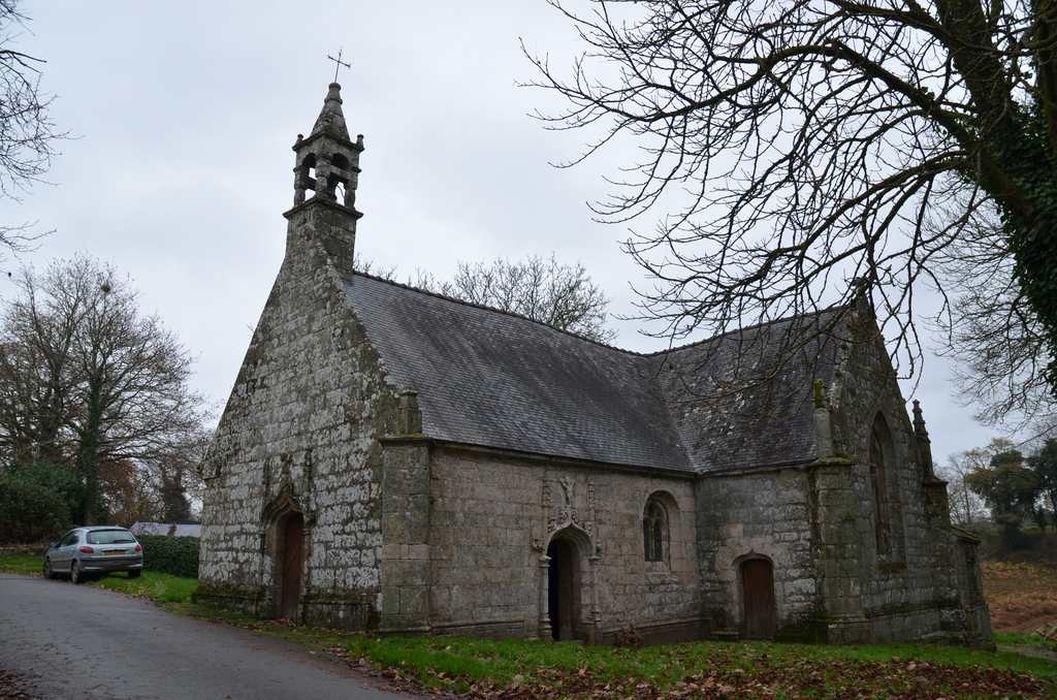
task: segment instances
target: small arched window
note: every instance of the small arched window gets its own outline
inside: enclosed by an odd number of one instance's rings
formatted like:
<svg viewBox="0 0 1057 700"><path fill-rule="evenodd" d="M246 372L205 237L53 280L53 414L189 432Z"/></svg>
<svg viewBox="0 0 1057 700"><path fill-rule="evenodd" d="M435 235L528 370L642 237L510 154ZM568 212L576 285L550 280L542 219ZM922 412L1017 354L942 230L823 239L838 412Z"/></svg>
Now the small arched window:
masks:
<svg viewBox="0 0 1057 700"><path fill-rule="evenodd" d="M890 434L882 417L879 413L875 420L871 434L869 453L869 470L874 499L875 530L877 550L880 555L887 555L891 553L892 547L891 519L888 486L888 461L891 457L892 451Z"/></svg>
<svg viewBox="0 0 1057 700"><path fill-rule="evenodd" d="M666 561L666 550L668 546L668 513L662 502L657 497L651 497L647 502L643 517L643 532L645 560L649 562L661 562Z"/></svg>

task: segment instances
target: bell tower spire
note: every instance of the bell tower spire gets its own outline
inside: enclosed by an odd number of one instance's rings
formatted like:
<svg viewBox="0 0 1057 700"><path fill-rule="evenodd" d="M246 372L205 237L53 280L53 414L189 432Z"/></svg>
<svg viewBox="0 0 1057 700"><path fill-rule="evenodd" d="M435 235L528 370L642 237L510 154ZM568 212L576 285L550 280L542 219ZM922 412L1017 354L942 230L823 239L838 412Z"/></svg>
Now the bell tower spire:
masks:
<svg viewBox="0 0 1057 700"><path fill-rule="evenodd" d="M293 148L295 155L294 178L294 206L283 215L289 220L287 253L296 242L296 232L319 239L340 272L351 274L354 251L356 221L363 215L355 209L356 191L360 171L359 158L364 148L362 134L351 141L342 108L341 87L336 81L329 84L322 108L308 136L298 135Z"/></svg>
<svg viewBox="0 0 1057 700"><path fill-rule="evenodd" d="M299 134L293 149L296 154L295 177L295 206L303 204L310 191L311 196L338 203L353 210L359 172L359 155L364 150L363 135L358 135L355 142L351 141L344 117L340 92L341 86L336 82L330 84L323 106L308 137Z"/></svg>

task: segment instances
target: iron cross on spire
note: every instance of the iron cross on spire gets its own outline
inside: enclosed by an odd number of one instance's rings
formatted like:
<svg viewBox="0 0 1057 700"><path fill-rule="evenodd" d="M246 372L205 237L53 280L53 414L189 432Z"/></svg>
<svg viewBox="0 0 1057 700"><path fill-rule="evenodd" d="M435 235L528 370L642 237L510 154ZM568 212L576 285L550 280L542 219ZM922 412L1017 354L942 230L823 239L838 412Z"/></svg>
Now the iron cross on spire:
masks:
<svg viewBox="0 0 1057 700"><path fill-rule="evenodd" d="M341 67L351 68L351 63L342 61L342 49L340 49L336 58L328 54L327 59L335 62L335 73L333 82L337 82L338 74Z"/></svg>

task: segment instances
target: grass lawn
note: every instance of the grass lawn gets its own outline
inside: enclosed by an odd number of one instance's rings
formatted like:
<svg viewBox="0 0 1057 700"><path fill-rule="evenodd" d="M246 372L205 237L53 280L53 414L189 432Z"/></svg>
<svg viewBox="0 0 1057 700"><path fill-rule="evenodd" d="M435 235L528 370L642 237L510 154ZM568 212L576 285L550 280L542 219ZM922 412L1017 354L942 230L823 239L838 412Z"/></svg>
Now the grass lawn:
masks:
<svg viewBox="0 0 1057 700"><path fill-rule="evenodd" d="M42 558L36 555L20 554L2 554L0 557L0 571L23 574L40 574L42 570Z"/></svg>
<svg viewBox="0 0 1057 700"><path fill-rule="evenodd" d="M129 579L125 573L114 573L92 581L87 584L117 591L138 597L147 598L160 603L189 603L198 585L197 579L176 576L169 574L145 570L139 578Z"/></svg>
<svg viewBox="0 0 1057 700"><path fill-rule="evenodd" d="M999 650L1014 651L1025 654L1032 654L1043 657L1057 660L1057 640L1049 639L1038 634L1007 632L994 632L994 638Z"/></svg>
<svg viewBox="0 0 1057 700"><path fill-rule="evenodd" d="M894 698L999 696L1004 697L1057 697L1057 662L1006 652L991 652L944 646L903 644L849 647L741 642L699 642L633 649L518 640L488 640L454 637L413 637L352 634L294 626L280 622L255 622L245 625L265 635L282 638L359 663L366 662L386 675L442 691L464 693L471 697L674 697L879 697Z"/></svg>
<svg viewBox="0 0 1057 700"><path fill-rule="evenodd" d="M293 625L283 621L261 621L226 612L219 617L207 607L190 605L183 612L196 616L221 620L340 657L355 665L367 664L387 676L431 689L488 698L615 697L778 697L875 697L898 698L947 697L1057 697L1057 662L1006 651L995 652L926 644L835 646L741 642L699 642L632 649L520 640L486 640L460 637L384 636L340 632Z"/></svg>
<svg viewBox="0 0 1057 700"><path fill-rule="evenodd" d="M522 688L528 696L547 696L556 692L588 696L598 692L617 696L669 694L679 696L707 694L841 697L884 694L890 697L915 697L999 691L1044 696L1057 690L1057 664L1039 659L1027 659L1015 654L992 654L961 649L905 645L892 646L834 647L757 643L699 642L631 650L540 642L421 638L376 638L361 636L346 643L349 654L402 670L427 685L462 692L475 689L483 693L501 688Z"/></svg>
<svg viewBox="0 0 1057 700"><path fill-rule="evenodd" d="M124 573L114 573L95 579L90 579L85 585L95 586L153 600L160 603L188 603L198 584L197 579L182 577L151 571L144 571L139 578L131 579ZM1 554L0 559L0 571L15 573L40 575L42 567L42 558L38 555L16 554Z"/></svg>

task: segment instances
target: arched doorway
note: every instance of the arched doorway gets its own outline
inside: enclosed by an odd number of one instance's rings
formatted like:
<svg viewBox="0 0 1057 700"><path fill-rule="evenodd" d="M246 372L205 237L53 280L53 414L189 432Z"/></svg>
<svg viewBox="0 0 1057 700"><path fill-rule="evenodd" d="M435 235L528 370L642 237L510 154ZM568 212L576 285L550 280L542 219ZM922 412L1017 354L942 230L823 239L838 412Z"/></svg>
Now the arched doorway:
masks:
<svg viewBox="0 0 1057 700"><path fill-rule="evenodd" d="M772 562L763 558L755 557L744 560L741 564L742 601L743 605L743 637L750 639L770 639L775 636L776 618Z"/></svg>
<svg viewBox="0 0 1057 700"><path fill-rule="evenodd" d="M580 584L579 559L576 544L570 539L555 537L548 546L547 555L549 559L548 570L548 615L550 623L552 640L567 640L577 638L580 632Z"/></svg>
<svg viewBox="0 0 1057 700"><path fill-rule="evenodd" d="M295 510L282 515L277 524L277 554L276 563L277 583L276 614L280 617L297 619L302 585L303 557L303 542L304 522L302 514Z"/></svg>

